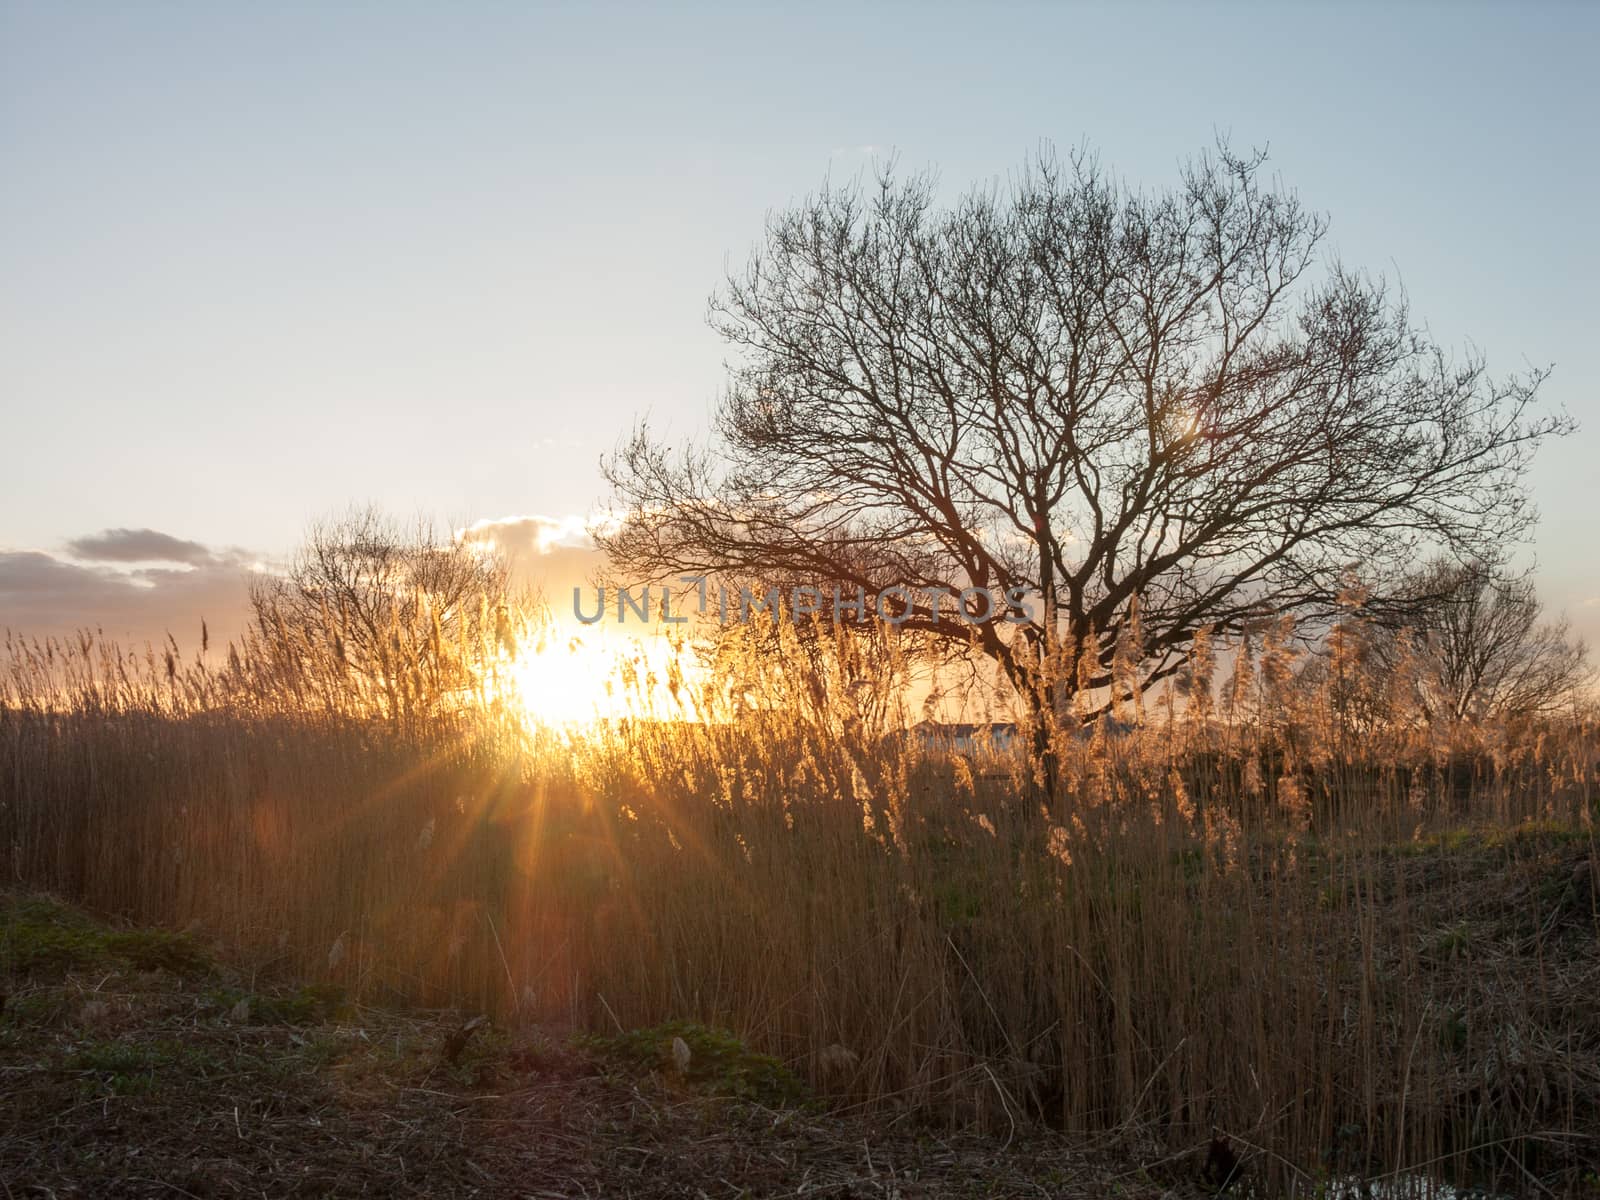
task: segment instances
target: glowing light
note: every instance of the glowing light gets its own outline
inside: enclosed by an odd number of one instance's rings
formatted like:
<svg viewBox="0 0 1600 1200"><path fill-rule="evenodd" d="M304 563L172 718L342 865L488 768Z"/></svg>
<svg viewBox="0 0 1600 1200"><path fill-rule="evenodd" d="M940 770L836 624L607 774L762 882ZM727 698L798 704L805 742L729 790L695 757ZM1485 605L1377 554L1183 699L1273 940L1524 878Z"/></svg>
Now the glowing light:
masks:
<svg viewBox="0 0 1600 1200"><path fill-rule="evenodd" d="M579 633L553 632L515 659L505 671L513 697L535 721L552 726L568 726L626 717L641 717L680 720L691 717L669 686L674 676L687 679L695 667L686 648L671 639L659 635L606 637L597 631Z"/></svg>

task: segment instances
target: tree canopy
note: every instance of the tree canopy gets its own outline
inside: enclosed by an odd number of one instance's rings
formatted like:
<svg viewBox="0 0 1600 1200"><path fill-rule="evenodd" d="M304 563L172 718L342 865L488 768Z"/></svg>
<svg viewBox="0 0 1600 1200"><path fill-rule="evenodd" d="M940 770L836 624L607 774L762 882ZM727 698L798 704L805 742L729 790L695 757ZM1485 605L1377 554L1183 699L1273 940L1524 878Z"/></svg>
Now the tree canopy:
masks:
<svg viewBox="0 0 1600 1200"><path fill-rule="evenodd" d="M600 539L620 569L658 580L683 572L814 579L854 589L912 588L901 627L991 657L1038 713L1082 693L1109 708L1112 686L1143 687L1179 671L1198 631L1233 632L1273 614L1330 615L1354 568L1366 583L1370 612L1402 599L1409 568L1428 552L1463 561L1495 559L1534 519L1522 482L1537 444L1570 422L1535 405L1544 371L1494 378L1477 352L1453 356L1429 337L1394 286L1321 255L1329 222L1264 173L1264 157L1219 147L1183 166L1174 185L1154 192L1127 186L1087 153L1036 156L1007 186L976 190L943 207L935 177L886 171L870 185L831 186L770 218L762 245L711 299L711 321L735 354L709 440L675 450L641 423L604 465L625 519ZM970 587L1027 597L1001 620L979 621L954 598Z"/></svg>
<svg viewBox="0 0 1600 1200"><path fill-rule="evenodd" d="M315 523L285 573L259 576L252 582L253 644L303 703L378 713L396 720L440 710L479 685L486 666L513 636L515 594L503 559L464 539L440 537L426 521L409 527L368 506Z"/></svg>

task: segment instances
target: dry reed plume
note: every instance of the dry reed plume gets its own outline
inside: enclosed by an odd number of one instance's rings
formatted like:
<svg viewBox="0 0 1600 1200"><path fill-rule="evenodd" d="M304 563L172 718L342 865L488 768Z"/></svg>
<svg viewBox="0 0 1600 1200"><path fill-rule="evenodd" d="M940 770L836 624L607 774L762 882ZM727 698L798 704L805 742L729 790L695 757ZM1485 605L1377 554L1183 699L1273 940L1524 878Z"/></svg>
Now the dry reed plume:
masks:
<svg viewBox="0 0 1600 1200"><path fill-rule="evenodd" d="M1315 658L1293 651L1286 628L1263 628L1220 680L1215 652L1201 639L1183 690L1119 697L1119 722L1053 729L1063 776L1053 804L1020 758L930 754L896 731L892 661L868 670L847 645L798 645L791 630L768 631L759 654L733 640L706 681L674 686L686 719L620 722L570 734L529 727L515 705L484 684L457 704L378 717L305 669L313 656L259 633L214 664L167 649L133 657L90 636L69 644L12 640L0 704L0 865L9 881L66 895L102 911L203 931L296 976L335 981L359 995L491 1011L504 1019L604 1030L683 1018L727 1027L791 1064L833 1103L1002 1131L1038 1122L1168 1160L1225 1129L1258 1187L1308 1189L1316 1178L1423 1168L1434 1176L1577 1192L1600 1151L1600 955L1595 893L1596 726L1580 715L1519 725L1439 725L1416 715L1425 664L1375 666L1353 615ZM459 663L488 679L499 648L461 645Z"/></svg>

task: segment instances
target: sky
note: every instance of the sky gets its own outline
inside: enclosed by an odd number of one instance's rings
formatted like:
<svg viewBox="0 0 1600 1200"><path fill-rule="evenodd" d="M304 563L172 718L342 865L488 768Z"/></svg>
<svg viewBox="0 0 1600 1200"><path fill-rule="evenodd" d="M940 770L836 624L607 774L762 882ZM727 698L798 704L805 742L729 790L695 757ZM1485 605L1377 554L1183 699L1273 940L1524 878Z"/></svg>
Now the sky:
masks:
<svg viewBox="0 0 1600 1200"><path fill-rule="evenodd" d="M1127 180L1159 188L1221 131L1237 146L1266 146L1283 182L1333 219L1329 245L1344 261L1399 279L1437 340L1479 348L1498 372L1553 364L1543 398L1579 419L1581 432L1542 450L1531 483L1544 519L1521 560L1536 563L1546 604L1600 643L1600 573L1592 554L1599 431L1597 329L1600 5L975 5L25 4L0 1L0 628L96 625L138 637L203 614L227 628L242 600L241 572L289 553L309 521L359 501L460 526L499 521L529 532L531 550L570 548L605 493L597 461L641 415L679 439L702 429L725 377L725 351L704 323L707 294L754 246L767 214L893 155L907 168L935 167L952 193L1003 178L1043 144L1091 146Z"/></svg>

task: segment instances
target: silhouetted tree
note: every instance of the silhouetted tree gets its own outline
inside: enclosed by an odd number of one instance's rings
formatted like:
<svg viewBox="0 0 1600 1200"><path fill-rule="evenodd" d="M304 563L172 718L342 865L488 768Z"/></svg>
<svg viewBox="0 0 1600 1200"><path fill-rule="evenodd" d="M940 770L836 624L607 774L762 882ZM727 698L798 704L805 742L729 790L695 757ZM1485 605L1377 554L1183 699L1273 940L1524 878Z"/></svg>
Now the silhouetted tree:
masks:
<svg viewBox="0 0 1600 1200"><path fill-rule="evenodd" d="M256 647L266 651L284 681L333 707L367 709L396 719L433 710L476 685L486 664L494 660L512 639L511 589L506 563L479 543L439 537L425 521L408 528L370 506L315 524L285 573L257 575L251 587Z"/></svg>
<svg viewBox="0 0 1600 1200"><path fill-rule="evenodd" d="M1110 708L1115 659L1135 661L1125 687L1144 687L1177 671L1198 629L1228 635L1269 614L1333 615L1346 566L1399 583L1425 545L1468 560L1525 531L1532 517L1519 483L1537 443L1569 423L1531 408L1543 373L1493 380L1477 356L1453 361L1411 322L1403 296L1336 262L1312 277L1327 221L1262 176L1262 155L1239 157L1224 145L1185 167L1175 188L1146 193L1117 182L1091 156L1039 157L1006 189L979 191L941 209L933 177L882 175L874 188L829 188L770 219L763 245L712 300L711 322L738 354L709 442L674 451L641 424L604 466L626 520L600 539L616 565L642 579L692 572L815 578L872 591L894 583L919 590L902 627L993 657L1038 716L1049 718L1085 692L1090 716ZM949 597L974 586L1028 596L1007 622L969 623Z"/></svg>
<svg viewBox="0 0 1600 1200"><path fill-rule="evenodd" d="M1491 562L1457 563L1439 560L1410 578L1411 589L1419 599L1406 631L1415 639L1411 646L1395 636L1377 643L1381 657L1391 666L1400 655L1411 651L1420 657L1423 669L1417 673L1419 697L1428 714L1452 721L1517 718L1568 711L1592 679L1585 644L1572 638L1566 619L1547 622L1531 578L1509 574Z"/></svg>

